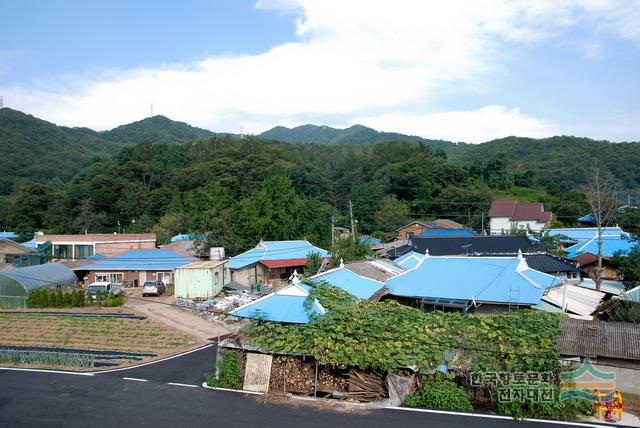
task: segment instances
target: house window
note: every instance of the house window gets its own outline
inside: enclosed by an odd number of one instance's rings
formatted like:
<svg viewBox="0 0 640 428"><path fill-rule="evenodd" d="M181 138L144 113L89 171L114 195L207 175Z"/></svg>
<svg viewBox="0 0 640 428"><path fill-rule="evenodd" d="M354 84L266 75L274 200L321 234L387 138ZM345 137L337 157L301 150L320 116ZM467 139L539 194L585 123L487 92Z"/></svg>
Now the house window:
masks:
<svg viewBox="0 0 640 428"><path fill-rule="evenodd" d="M71 245L55 245L54 248L54 258L61 259L70 259L71 257Z"/></svg>
<svg viewBox="0 0 640 428"><path fill-rule="evenodd" d="M93 255L93 246L91 245L78 245L76 246L75 247L75 258L78 259L85 259L90 256Z"/></svg>
<svg viewBox="0 0 640 428"><path fill-rule="evenodd" d="M166 284L173 284L173 273L171 272L157 272L156 277L156 279L161 281L165 283Z"/></svg>
<svg viewBox="0 0 640 428"><path fill-rule="evenodd" d="M95 282L110 282L120 284L123 282L124 274L121 272L95 272Z"/></svg>

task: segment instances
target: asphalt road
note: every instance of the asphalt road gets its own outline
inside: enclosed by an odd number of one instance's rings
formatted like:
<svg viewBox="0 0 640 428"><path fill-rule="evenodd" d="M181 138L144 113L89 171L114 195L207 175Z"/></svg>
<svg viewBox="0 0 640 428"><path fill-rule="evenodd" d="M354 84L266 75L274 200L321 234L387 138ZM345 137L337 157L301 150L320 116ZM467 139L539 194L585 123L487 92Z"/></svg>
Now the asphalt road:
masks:
<svg viewBox="0 0 640 428"><path fill-rule="evenodd" d="M279 427L355 427L364 426L368 428L385 427L470 427L530 427L559 426L543 423L521 423L508 419L482 418L458 415L422 413L389 409L337 411L332 409L322 409L306 404L275 404L259 402L259 398L239 393L208 390L200 387L189 387L173 385L158 381L138 381L122 379L133 373L119 372L123 377L114 374L108 375L81 376L67 374L0 370L0 427L111 427L146 426L161 427L180 426Z"/></svg>

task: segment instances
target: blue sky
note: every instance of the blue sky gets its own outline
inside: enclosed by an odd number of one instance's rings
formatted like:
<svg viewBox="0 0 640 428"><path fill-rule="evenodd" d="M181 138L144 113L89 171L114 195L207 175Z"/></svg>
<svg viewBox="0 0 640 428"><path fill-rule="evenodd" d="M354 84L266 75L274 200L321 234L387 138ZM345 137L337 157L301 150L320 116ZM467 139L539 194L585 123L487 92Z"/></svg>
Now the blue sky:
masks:
<svg viewBox="0 0 640 428"><path fill-rule="evenodd" d="M338 1L330 0L188 1L40 1L0 2L0 91L6 105L59 124L107 129L148 116L151 103L156 113L216 131L259 133L276 125L292 126L309 123L346 127L358 122L378 129L459 141L480 142L509 135L539 137L568 134L621 141L640 140L640 1L611 0L538 0L534 2L514 2L506 0L448 1Z"/></svg>

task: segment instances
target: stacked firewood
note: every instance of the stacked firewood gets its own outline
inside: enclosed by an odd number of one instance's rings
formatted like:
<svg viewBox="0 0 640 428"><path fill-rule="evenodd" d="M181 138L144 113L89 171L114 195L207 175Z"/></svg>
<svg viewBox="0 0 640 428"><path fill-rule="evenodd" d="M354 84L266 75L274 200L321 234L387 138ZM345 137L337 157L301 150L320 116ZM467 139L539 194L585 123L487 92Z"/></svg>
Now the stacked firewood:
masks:
<svg viewBox="0 0 640 428"><path fill-rule="evenodd" d="M377 401L386 398L388 394L386 379L383 374L373 371L365 372L355 368L351 368L349 371L349 377L348 398L357 401Z"/></svg>

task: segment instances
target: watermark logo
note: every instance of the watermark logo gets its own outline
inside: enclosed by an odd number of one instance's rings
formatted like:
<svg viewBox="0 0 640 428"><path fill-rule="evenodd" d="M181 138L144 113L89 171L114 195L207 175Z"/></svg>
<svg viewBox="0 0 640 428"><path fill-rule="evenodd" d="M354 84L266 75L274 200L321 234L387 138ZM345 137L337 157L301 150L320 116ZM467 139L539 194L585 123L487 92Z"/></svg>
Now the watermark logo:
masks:
<svg viewBox="0 0 640 428"><path fill-rule="evenodd" d="M548 402L554 402L553 374L550 372L484 372L480 373L471 373L471 385L478 387L492 387L496 389L497 393L497 400L502 403L517 401Z"/></svg>
<svg viewBox="0 0 640 428"><path fill-rule="evenodd" d="M592 364L590 359L586 358L583 362L580 367L572 371L561 373L560 378L560 399L577 398L583 398L592 401L597 399L602 400L612 400L615 389L615 373L601 371ZM594 391L599 391L598 397L595 396Z"/></svg>

